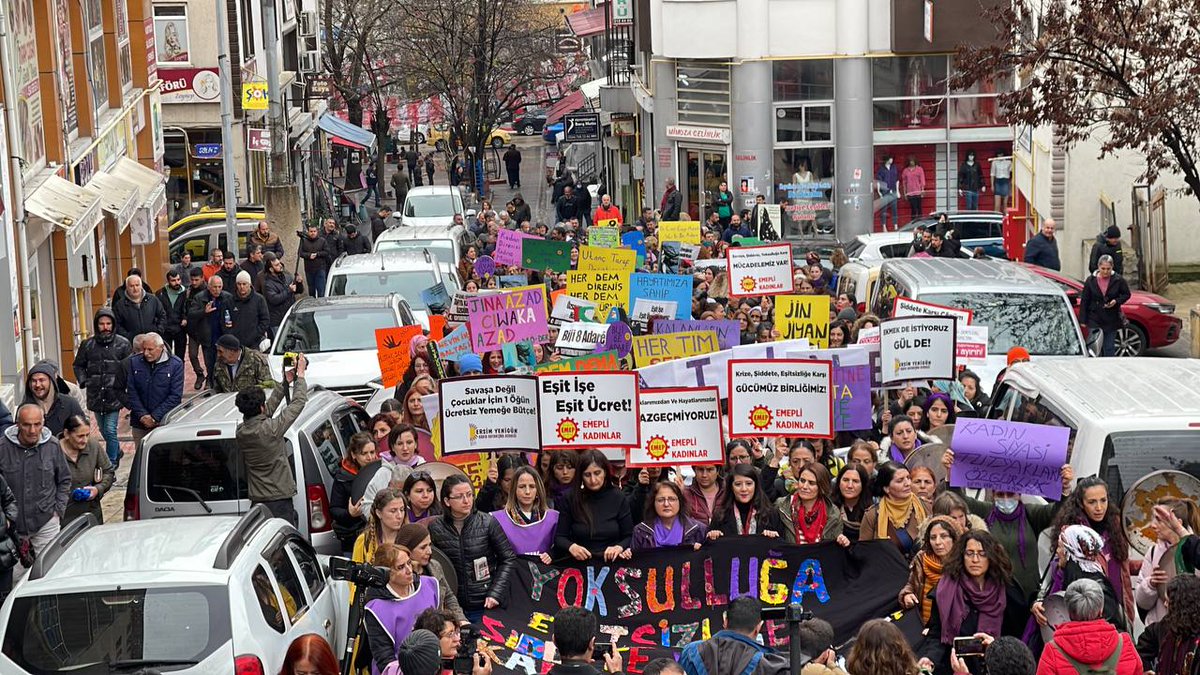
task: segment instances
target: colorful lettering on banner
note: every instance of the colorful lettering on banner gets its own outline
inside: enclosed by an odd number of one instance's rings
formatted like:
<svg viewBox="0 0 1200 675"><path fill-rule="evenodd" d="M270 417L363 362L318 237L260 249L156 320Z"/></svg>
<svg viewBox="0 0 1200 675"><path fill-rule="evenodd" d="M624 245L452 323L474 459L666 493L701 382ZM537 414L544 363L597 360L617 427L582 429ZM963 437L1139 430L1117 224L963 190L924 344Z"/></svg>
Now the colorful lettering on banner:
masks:
<svg viewBox="0 0 1200 675"><path fill-rule="evenodd" d="M663 362L711 353L719 351L719 340L714 330L634 336L632 350L635 366L639 368Z"/></svg>
<svg viewBox="0 0 1200 675"><path fill-rule="evenodd" d="M719 391L714 387L699 389L668 389L642 390L639 394L639 410L641 445L628 451L628 465L632 467L713 464L724 464L723 439L721 428Z"/></svg>
<svg viewBox="0 0 1200 675"><path fill-rule="evenodd" d="M521 267L522 263L522 240L527 239L541 239L541 237L516 230L501 229L497 232L496 245L492 255L496 263L500 265Z"/></svg>
<svg viewBox="0 0 1200 675"><path fill-rule="evenodd" d="M567 289L570 296L596 303L596 317L606 317L613 307L628 308L629 273L609 270L583 270L567 272Z"/></svg>
<svg viewBox="0 0 1200 675"><path fill-rule="evenodd" d="M676 313L670 318L681 319L687 319L691 313L691 304L693 284L693 280L690 276L661 274L635 273L630 276L629 287L629 302L635 302L639 299L672 301L676 303Z"/></svg>
<svg viewBox="0 0 1200 675"><path fill-rule="evenodd" d="M597 304L591 301L573 297L569 295L564 291L554 298L550 319L550 324L556 326L573 322L598 322L597 311Z"/></svg>
<svg viewBox="0 0 1200 675"><path fill-rule="evenodd" d="M952 316L910 316L899 318L884 319L880 327L881 379L884 386L916 380L954 380L956 329L958 319Z"/></svg>
<svg viewBox="0 0 1200 675"><path fill-rule="evenodd" d="M538 431L537 378L529 376L504 375L488 377L469 377L444 379L439 382L440 419L445 422L442 427L442 456L455 453L508 450L540 451L541 447Z"/></svg>
<svg viewBox="0 0 1200 675"><path fill-rule="evenodd" d="M823 438L833 438L833 408L832 363L828 361L789 359L732 359L728 364L730 438L773 436Z"/></svg>
<svg viewBox="0 0 1200 675"><path fill-rule="evenodd" d="M988 326L982 325L964 325L960 323L957 327L956 354L956 365L960 367L983 366L987 364L989 332Z"/></svg>
<svg viewBox="0 0 1200 675"><path fill-rule="evenodd" d="M707 639L722 629L722 615L731 601L743 596L755 597L768 607L781 607L794 601L833 625L835 644L851 639L863 623L898 610L897 595L907 579L907 565L893 544L875 541L858 543L851 552L832 543L797 546L757 536L753 537L724 537L694 552L691 547L670 547L640 551L629 561L584 564L571 561L554 568L526 557L512 561L511 590L502 607L484 612L481 637L495 649L500 662L492 667L498 675L540 675L553 666L557 656L552 644L553 616L566 606L579 606L598 615L601 635L596 641L611 642L622 655L628 673L639 673L652 659L665 658L675 661L686 644ZM762 643L786 654L789 630L786 621L772 619L763 624Z"/></svg>
<svg viewBox="0 0 1200 675"><path fill-rule="evenodd" d="M437 342L438 346L438 351L441 358L448 361L457 361L461 356L471 352L470 346L471 344L467 327L464 323L456 328L447 335Z"/></svg>
<svg viewBox="0 0 1200 675"><path fill-rule="evenodd" d="M594 354L544 363L534 366L534 372L591 372L616 371L621 367L616 352L607 351Z"/></svg>
<svg viewBox="0 0 1200 675"><path fill-rule="evenodd" d="M701 223L697 221L663 221L658 224L658 234L660 242L674 241L684 244L699 245L701 241Z"/></svg>
<svg viewBox="0 0 1200 675"><path fill-rule="evenodd" d="M499 349L506 343L528 340L541 344L549 341L548 326L544 286L526 286L490 295L468 298L468 324L471 340L471 348L475 353L480 354Z"/></svg>
<svg viewBox="0 0 1200 675"><path fill-rule="evenodd" d="M1061 467L1066 463L1070 432L1069 427L1032 424L1002 420L960 418L955 422L951 445L954 451L954 462L951 468L950 485L956 487L983 488L1042 496L1054 502L1062 498Z"/></svg>
<svg viewBox="0 0 1200 675"><path fill-rule="evenodd" d="M806 339L815 347L823 349L828 347L830 299L825 293L817 295L780 295L775 298L777 323L784 339Z"/></svg>
<svg viewBox="0 0 1200 675"><path fill-rule="evenodd" d="M730 297L739 297L788 294L794 291L791 244L786 244L752 247L734 247L729 249L726 259L730 285L729 293Z"/></svg>
<svg viewBox="0 0 1200 675"><path fill-rule="evenodd" d="M879 389L883 387L882 378L882 361L880 351L880 330L878 326L864 327L859 330L857 344L865 348L868 352L870 359L871 389Z"/></svg>
<svg viewBox="0 0 1200 675"><path fill-rule="evenodd" d="M400 383L411 361L410 344L413 338L423 333L422 327L418 325L375 329L375 334L377 346L377 355L380 367L382 385L386 388L394 387Z"/></svg>
<svg viewBox="0 0 1200 675"><path fill-rule="evenodd" d="M612 248L600 248L592 246L580 246L577 269L581 271L602 271L622 273L626 277L634 272L637 256L636 252L630 249Z"/></svg>
<svg viewBox="0 0 1200 675"><path fill-rule="evenodd" d="M959 319L959 325L970 325L973 318L973 310L951 307L924 302L900 296L894 299L892 317L921 316L953 316Z"/></svg>
<svg viewBox="0 0 1200 675"><path fill-rule="evenodd" d="M786 355L789 359L829 360L833 363L834 413L834 431L853 431L873 428L874 423L871 393L872 354L862 345L850 345L842 348L791 351Z"/></svg>
<svg viewBox="0 0 1200 675"><path fill-rule="evenodd" d="M593 226L588 229L588 245L593 247L608 248L616 248L620 246L620 239L619 228L615 227L601 227Z"/></svg>
<svg viewBox="0 0 1200 675"><path fill-rule="evenodd" d="M638 388L637 374L629 372L576 373L539 373L538 392L543 448L586 448L600 446L629 448L640 445L637 402Z"/></svg>
<svg viewBox="0 0 1200 675"><path fill-rule="evenodd" d="M721 350L731 349L735 346L740 345L740 323L736 320L688 320L659 320L654 322L652 329L653 334L672 333L700 330L713 330L717 332Z"/></svg>
<svg viewBox="0 0 1200 675"><path fill-rule="evenodd" d="M570 268L570 244L560 241L536 239L529 238L522 241L522 261L521 266L526 269L541 272L548 269L558 272L567 272Z"/></svg>

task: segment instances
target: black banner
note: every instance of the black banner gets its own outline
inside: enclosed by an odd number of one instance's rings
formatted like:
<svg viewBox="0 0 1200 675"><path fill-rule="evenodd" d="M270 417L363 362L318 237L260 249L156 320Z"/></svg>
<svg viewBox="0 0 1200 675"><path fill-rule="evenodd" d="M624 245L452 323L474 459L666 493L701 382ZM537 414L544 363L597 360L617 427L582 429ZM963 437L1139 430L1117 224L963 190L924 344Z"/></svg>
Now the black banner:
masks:
<svg viewBox="0 0 1200 675"><path fill-rule="evenodd" d="M549 566L527 559L518 559L505 607L487 612L482 621L482 636L496 646L502 665L497 672L533 675L544 672L557 657L552 642L552 615L565 606L582 606L598 615L602 633L597 642L614 642L624 658L626 672L639 673L648 660L676 655L688 642L708 638L722 629L722 614L730 600L751 593L769 607L783 607L798 599L805 609L833 624L838 644L851 638L866 620L884 616L898 609L896 598L907 577L907 564L894 545L887 541L857 543L847 550L833 543L797 546L762 537L721 538L697 551L685 547L640 552L630 561ZM764 644L786 651L789 630L784 620L769 620L762 630Z"/></svg>

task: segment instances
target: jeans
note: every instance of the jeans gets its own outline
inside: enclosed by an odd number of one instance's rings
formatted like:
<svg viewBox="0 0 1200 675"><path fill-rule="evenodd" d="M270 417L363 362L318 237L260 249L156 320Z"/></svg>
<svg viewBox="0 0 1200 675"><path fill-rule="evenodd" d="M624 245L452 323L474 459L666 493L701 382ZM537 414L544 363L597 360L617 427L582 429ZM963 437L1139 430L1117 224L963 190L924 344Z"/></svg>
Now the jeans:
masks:
<svg viewBox="0 0 1200 675"><path fill-rule="evenodd" d="M310 296L316 298L324 297L327 277L327 270L323 267L312 271L306 270L306 279Z"/></svg>
<svg viewBox="0 0 1200 675"><path fill-rule="evenodd" d="M890 211L893 226L899 228L899 211L897 195L892 191L887 191L882 194L884 202L881 209L881 221L886 229L888 221L888 214Z"/></svg>
<svg viewBox="0 0 1200 675"><path fill-rule="evenodd" d="M1101 351L1100 356L1105 357L1115 356L1115 346L1117 335L1117 329L1105 329L1101 331L1102 337Z"/></svg>
<svg viewBox="0 0 1200 675"><path fill-rule="evenodd" d="M922 204L922 195L912 195L907 197L907 200L910 207L911 217L914 220L923 215Z"/></svg>
<svg viewBox="0 0 1200 675"><path fill-rule="evenodd" d="M965 209L968 210L977 210L979 203L979 191L964 191Z"/></svg>
<svg viewBox="0 0 1200 675"><path fill-rule="evenodd" d="M253 502L254 505L261 504L266 506L271 513L273 517L282 518L298 528L298 518L291 498L277 500Z"/></svg>
<svg viewBox="0 0 1200 675"><path fill-rule="evenodd" d="M118 426L120 411L111 412L95 412L96 422L105 441L106 453L113 467L117 466L121 456L120 444L118 438Z"/></svg>
<svg viewBox="0 0 1200 675"><path fill-rule="evenodd" d="M376 184L368 185L367 190L363 198L361 203L364 204L373 197L375 207L380 207L380 195L377 183Z"/></svg>

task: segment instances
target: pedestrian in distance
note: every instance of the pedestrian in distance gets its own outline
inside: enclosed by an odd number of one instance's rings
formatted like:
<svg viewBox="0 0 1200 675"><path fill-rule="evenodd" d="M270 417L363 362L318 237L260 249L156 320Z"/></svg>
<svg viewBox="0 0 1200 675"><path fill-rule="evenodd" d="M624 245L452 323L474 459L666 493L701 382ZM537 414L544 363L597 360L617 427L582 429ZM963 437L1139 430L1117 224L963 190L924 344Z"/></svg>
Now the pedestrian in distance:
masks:
<svg viewBox="0 0 1200 675"><path fill-rule="evenodd" d="M395 207L398 212L402 209L408 193L412 186L411 174L407 168L403 166L397 166L397 170L392 176L391 181L391 185L395 199Z"/></svg>
<svg viewBox="0 0 1200 675"><path fill-rule="evenodd" d="M1055 235L1056 225L1055 220L1047 218L1043 221L1039 234L1031 238L1026 244L1024 262L1040 266L1057 271L1061 270L1061 264Z"/></svg>
<svg viewBox="0 0 1200 675"><path fill-rule="evenodd" d="M309 293L313 297L323 297L328 270L332 261L326 240L319 234L318 227L314 224L309 224L306 230L305 236L300 239L299 254L304 262L304 266Z"/></svg>
<svg viewBox="0 0 1200 675"><path fill-rule="evenodd" d="M508 185L510 189L516 189L520 187L520 165L522 160L522 156L516 145L513 143L503 156L503 161L505 165L507 175Z"/></svg>
<svg viewBox="0 0 1200 675"><path fill-rule="evenodd" d="M1111 255L1100 255L1096 272L1085 281L1079 301L1080 312L1079 319L1081 324L1087 326L1089 330L1099 330L1102 334L1102 343L1100 355L1106 357L1115 355L1117 333L1127 324L1121 307L1132 297L1128 284L1121 275L1115 272L1115 262Z"/></svg>
<svg viewBox="0 0 1200 675"><path fill-rule="evenodd" d="M117 430L121 410L126 407L125 390L125 370L123 361L131 355L131 345L128 339L114 333L115 322L112 310L100 307L93 320L93 334L80 345L73 363L73 370L76 382L84 387L87 397L87 407L95 415L96 423L105 441L107 458L114 465L118 464L121 454Z"/></svg>

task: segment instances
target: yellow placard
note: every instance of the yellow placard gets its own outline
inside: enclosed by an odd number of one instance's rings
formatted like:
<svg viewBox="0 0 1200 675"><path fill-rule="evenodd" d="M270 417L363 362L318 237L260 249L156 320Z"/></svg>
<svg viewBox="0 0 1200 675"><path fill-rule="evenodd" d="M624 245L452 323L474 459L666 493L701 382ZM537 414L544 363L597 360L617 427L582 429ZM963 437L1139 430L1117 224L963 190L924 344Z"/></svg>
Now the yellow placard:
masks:
<svg viewBox="0 0 1200 675"><path fill-rule="evenodd" d="M242 108L246 110L269 110L269 95L267 83L262 82L245 82L242 86Z"/></svg>
<svg viewBox="0 0 1200 675"><path fill-rule="evenodd" d="M634 336L631 353L634 359L635 366L639 368L661 362L711 353L720 350L719 339L715 330L702 330L660 334Z"/></svg>
<svg viewBox="0 0 1200 675"><path fill-rule="evenodd" d="M658 232L660 242L674 241L689 244L701 244L701 223L697 221L664 221L659 223Z"/></svg>
<svg viewBox="0 0 1200 675"><path fill-rule="evenodd" d="M602 319L607 316L612 307L619 306L628 310L629 294L629 273L607 270L584 270L567 272L567 292L572 297L597 303L596 317ZM627 252L633 255L633 250Z"/></svg>
<svg viewBox="0 0 1200 675"><path fill-rule="evenodd" d="M781 339L788 340L804 338L808 340L812 347L821 349L828 348L828 339L830 299L825 293L817 295L780 295L775 297L775 310L776 324L781 332Z"/></svg>
<svg viewBox="0 0 1200 675"><path fill-rule="evenodd" d="M581 271L606 271L619 272L628 277L635 269L637 253L631 249L615 248L603 248L585 245L579 247L579 255L577 269Z"/></svg>

